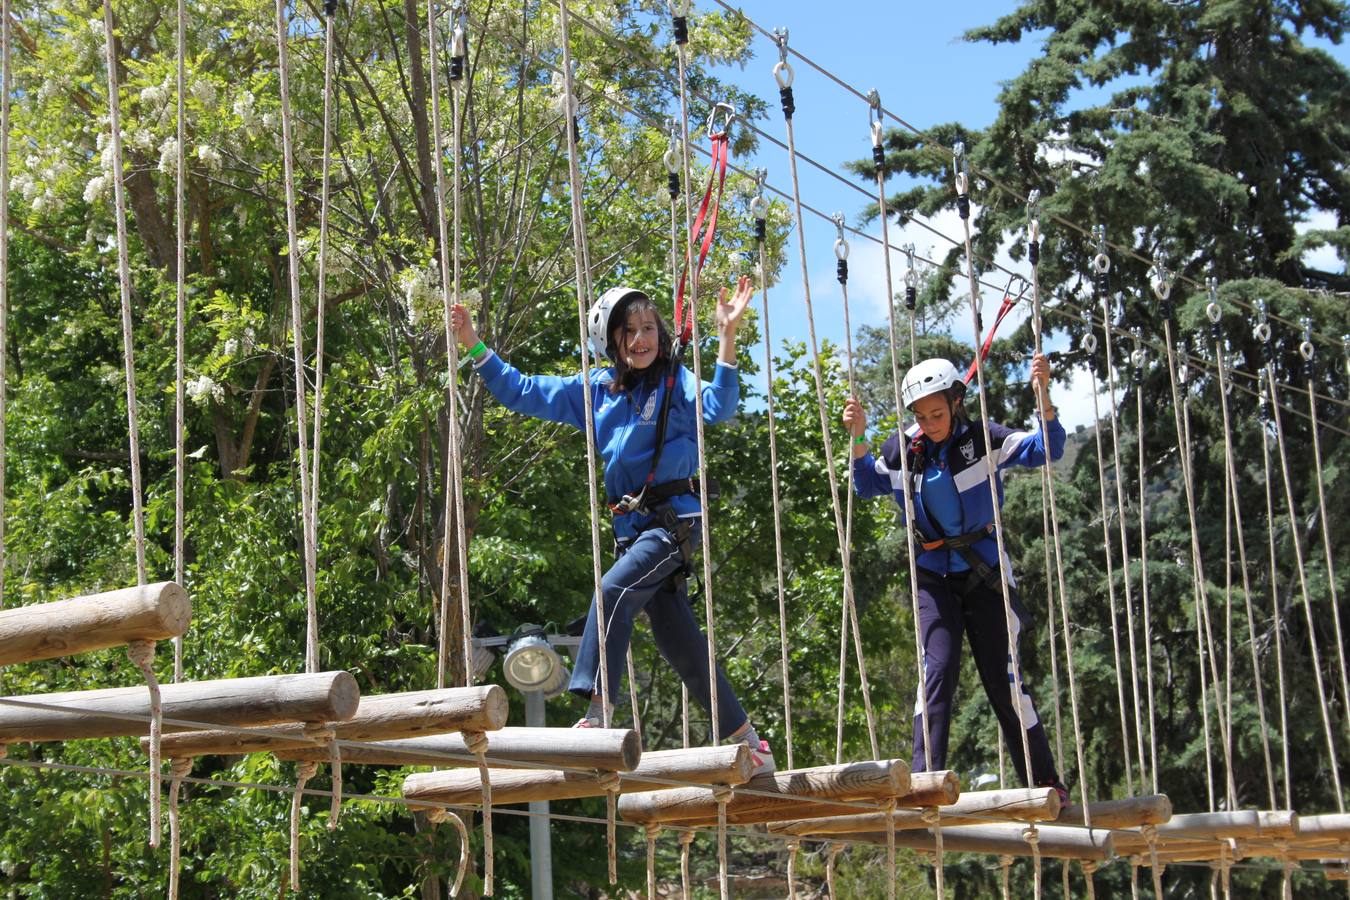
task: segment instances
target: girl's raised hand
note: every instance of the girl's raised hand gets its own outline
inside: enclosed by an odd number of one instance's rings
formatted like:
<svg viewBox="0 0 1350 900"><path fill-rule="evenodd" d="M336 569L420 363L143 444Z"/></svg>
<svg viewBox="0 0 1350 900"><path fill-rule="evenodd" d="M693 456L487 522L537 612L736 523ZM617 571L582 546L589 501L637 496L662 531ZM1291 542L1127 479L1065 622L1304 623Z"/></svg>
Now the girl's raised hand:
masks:
<svg viewBox="0 0 1350 900"><path fill-rule="evenodd" d="M460 344L467 348L471 348L479 344L479 338L472 324L472 316L463 304L454 304L451 310L451 329L455 334Z"/></svg>
<svg viewBox="0 0 1350 900"><path fill-rule="evenodd" d="M725 286L720 291L716 313L719 332L727 335L735 332L753 294L753 282L748 276L741 276L737 281L735 294L728 301L728 290Z"/></svg>
<svg viewBox="0 0 1350 900"><path fill-rule="evenodd" d="M845 404L843 415L843 423L849 434L855 438L859 437L865 432L867 423L866 412L858 399L851 397Z"/></svg>

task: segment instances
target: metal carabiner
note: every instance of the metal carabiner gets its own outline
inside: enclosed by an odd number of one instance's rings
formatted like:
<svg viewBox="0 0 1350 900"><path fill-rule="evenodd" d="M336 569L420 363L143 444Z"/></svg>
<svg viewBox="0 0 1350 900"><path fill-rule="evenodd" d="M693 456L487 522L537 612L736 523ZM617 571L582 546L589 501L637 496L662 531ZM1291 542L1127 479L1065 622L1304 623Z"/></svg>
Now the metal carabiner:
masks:
<svg viewBox="0 0 1350 900"><path fill-rule="evenodd" d="M667 168L669 173L674 174L679 170L682 153L679 137L679 130L678 123L674 117L668 117L668 148L663 157L663 161Z"/></svg>
<svg viewBox="0 0 1350 900"><path fill-rule="evenodd" d="M1084 352L1089 355L1095 352L1097 345L1097 340L1094 332L1093 317L1091 307L1084 308L1084 320L1086 327L1086 331L1081 340L1080 345Z"/></svg>
<svg viewBox="0 0 1350 900"><path fill-rule="evenodd" d="M837 212L830 217L837 229L837 237L834 243L834 251L838 260L842 261L847 259L849 254L849 246L845 232L845 215L841 212Z"/></svg>
<svg viewBox="0 0 1350 900"><path fill-rule="evenodd" d="M1311 318L1305 316L1300 318L1300 324L1303 329L1303 340L1299 346L1299 351L1304 360L1311 362L1313 358L1315 350L1312 340L1312 323Z"/></svg>
<svg viewBox="0 0 1350 900"><path fill-rule="evenodd" d="M725 102L717 102L711 109L704 129L710 138L726 135L732 123L738 116L737 110L732 104ZM721 131L715 131L714 127L716 123L717 114L719 110L725 110Z"/></svg>
<svg viewBox="0 0 1350 900"><path fill-rule="evenodd" d="M873 146L879 148L882 144L882 133L883 127L880 96L878 90L874 88L869 91L867 96L869 125Z"/></svg>
<svg viewBox="0 0 1350 900"><path fill-rule="evenodd" d="M1158 251L1154 257L1154 265L1151 275L1151 282L1153 291L1158 300L1165 301L1169 298L1173 280L1171 274L1164 264L1162 252Z"/></svg>
<svg viewBox="0 0 1350 900"><path fill-rule="evenodd" d="M773 76L781 91L791 87L794 77L793 69L788 60L788 29L784 27L774 28L773 39L778 47L779 61L773 68Z"/></svg>
<svg viewBox="0 0 1350 900"><path fill-rule="evenodd" d="M916 287L918 279L917 273L915 267L915 246L912 242L905 245L901 248L906 255L907 261L907 270L904 277L904 282L907 287Z"/></svg>
<svg viewBox="0 0 1350 900"><path fill-rule="evenodd" d="M1259 323L1253 328L1253 336L1258 340L1263 343L1269 342L1272 335L1272 330L1268 320L1268 307L1265 299L1259 298L1256 302L1256 306L1259 318Z"/></svg>
<svg viewBox="0 0 1350 900"><path fill-rule="evenodd" d="M752 215L758 219L766 219L769 206L764 196L765 183L767 176L767 170L763 168L756 168L753 172L756 189L756 195L752 200L749 208Z"/></svg>
<svg viewBox="0 0 1350 900"><path fill-rule="evenodd" d="M953 167L955 184L958 195L964 195L968 194L969 176L969 169L965 154L966 150L964 142L956 142L953 148Z"/></svg>

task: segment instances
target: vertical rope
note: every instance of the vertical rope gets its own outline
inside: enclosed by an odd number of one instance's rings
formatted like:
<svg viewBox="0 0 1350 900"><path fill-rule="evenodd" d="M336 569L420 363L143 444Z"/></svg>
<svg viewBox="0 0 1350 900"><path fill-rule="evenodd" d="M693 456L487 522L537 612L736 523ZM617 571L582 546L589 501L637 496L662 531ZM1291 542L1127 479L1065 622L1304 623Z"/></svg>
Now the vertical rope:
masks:
<svg viewBox="0 0 1350 900"><path fill-rule="evenodd" d="M129 264L126 205L122 155L119 89L117 71L117 43L111 0L104 0L103 7L117 234L118 272L128 424L129 458L133 505L133 522L138 585L146 584L145 539L131 301L131 280ZM159 686L153 670L154 642L136 642L128 646L128 653L147 680L151 711L150 734L150 847L158 847L160 840L160 817L159 740L161 724ZM6 15L5 26L8 35L9 20ZM4 346L0 346L0 357L5 354ZM0 379L0 395L5 381ZM5 91L7 110L9 93ZM4 507L0 507L1 521Z"/></svg>
<svg viewBox="0 0 1350 900"><path fill-rule="evenodd" d="M1347 665L1345 655L1345 647L1337 589L1329 522L1325 495L1313 366L1313 345L1311 339L1306 336L1299 350L1305 358L1310 426L1314 459L1314 471L1327 574L1329 598L1335 637L1343 704L1350 704L1350 681L1347 677ZM1304 319L1305 331L1311 330L1310 320ZM1350 728L1350 718L1346 723Z"/></svg>
<svg viewBox="0 0 1350 900"><path fill-rule="evenodd" d="M836 889L835 882L835 869L837 857L843 851L843 846L836 843L832 843L828 846L826 864L826 876L828 896L834 900L839 900L839 895Z"/></svg>
<svg viewBox="0 0 1350 900"><path fill-rule="evenodd" d="M661 831L661 825L657 823L648 823L645 828L646 840L647 888L647 900L656 900L656 878L655 865L656 841Z"/></svg>
<svg viewBox="0 0 1350 900"><path fill-rule="evenodd" d="M1109 605L1114 668L1120 717L1122 751L1127 792L1131 796L1135 796L1134 779L1134 765L1132 761L1126 697L1122 664L1110 523L1111 514L1107 494L1103 443L1101 435L1101 416L1098 399L1099 389L1095 370L1091 360L1096 350L1097 344L1092 318L1092 306L1085 308L1086 332L1080 345L1089 359L1086 367L1090 378L1090 393L1092 400L1095 443L1107 587ZM1123 518L1123 510L1117 510L1117 514ZM1128 572L1123 575L1128 579ZM1109 329L1109 321L1105 325Z"/></svg>
<svg viewBox="0 0 1350 900"><path fill-rule="evenodd" d="M999 856L1001 895L1004 900L1011 900L1010 883L1010 871L1013 860L1011 856Z"/></svg>
<svg viewBox="0 0 1350 900"><path fill-rule="evenodd" d="M681 849L681 859L680 866L681 870L682 892L683 897L691 897L690 868L690 849L696 834L694 830L688 829L680 833L679 838Z"/></svg>
<svg viewBox="0 0 1350 900"><path fill-rule="evenodd" d="M851 591L845 597L845 627L841 629L841 639L851 631L859 672L859 676L873 759L880 759L879 745L876 736L875 714L872 706L870 687L855 599ZM834 219L839 233L834 246L837 263L837 279L840 285L845 329L845 354L849 397L856 396L857 390L847 282L849 245L845 238L843 213L836 213ZM851 556L854 504L854 492L848 489L852 455L846 452L844 460L845 505L844 538L840 548L844 568L851 573ZM839 706L838 724L840 732L836 747L837 759L842 748L844 666L841 661L838 696Z"/></svg>
<svg viewBox="0 0 1350 900"><path fill-rule="evenodd" d="M448 821L454 825L460 839L460 857L458 863L457 874L449 892L451 898L457 897L462 887L464 878L468 870L470 861L470 842L466 824L459 815L449 810L441 808L434 808L427 811L428 820L433 824L437 824Z"/></svg>
<svg viewBox="0 0 1350 900"><path fill-rule="evenodd" d="M727 852L727 806L733 795L732 789L726 786L719 785L714 787L713 792L717 805L717 841L719 884L719 889L722 899L730 896L728 880L729 876L729 870Z"/></svg>
<svg viewBox="0 0 1350 900"><path fill-rule="evenodd" d="M185 204L186 155L185 97L186 83L186 22L185 0L176 0L176 107L175 208L176 242L175 289L176 293L175 320L175 405L174 428L175 463L174 580L180 585L185 585L185 398L186 261L187 223ZM173 638L174 654L173 681L183 680L183 637L179 635ZM4 476L0 470L0 485Z"/></svg>
<svg viewBox="0 0 1350 900"><path fill-rule="evenodd" d="M1024 691L1019 650L1016 639L1015 617L1012 610L1007 574L1002 572L1003 566L1008 565L993 452L984 454L987 481L994 518L1001 586L1013 682L1011 686L1013 703L1017 712L1026 778L1029 785L1033 779L1026 723L1021 698ZM982 343L982 330L971 236L968 172L964 168L964 145L958 143L954 158L955 184L963 227L970 305L974 330L975 359L982 429L986 448L993 446L990 434L983 364L979 350ZM1036 897L1040 897L1041 871L1039 853L1034 856Z"/></svg>
<svg viewBox="0 0 1350 900"><path fill-rule="evenodd" d="M1150 763L1149 768L1153 794L1159 793L1158 764L1154 703L1151 618L1148 585L1147 520L1147 486L1146 471L1144 402L1143 398L1145 354L1137 331L1135 337L1135 348L1131 356L1135 374L1138 457L1141 604L1143 624L1143 638L1147 691L1148 724Z"/></svg>
<svg viewBox="0 0 1350 900"><path fill-rule="evenodd" d="M1139 768L1140 789L1145 790L1146 774L1145 765L1144 732L1139 695L1139 679L1130 573L1130 559L1126 515L1127 508L1124 490L1124 467L1121 461L1120 440L1121 422L1117 412L1116 378L1112 355L1112 330L1109 298L1103 296L1103 343L1109 395L1108 409L1111 427L1112 463L1116 473L1115 484L1118 515L1118 529L1122 560L1122 582L1127 630L1127 641L1132 690L1136 747L1136 758ZM1109 259L1100 253L1097 259L1097 270L1105 275L1100 262L1103 258L1109 270ZM1153 694L1151 677L1147 683L1149 694Z"/></svg>
<svg viewBox="0 0 1350 900"><path fill-rule="evenodd" d="M1243 521L1237 486L1238 482L1231 437L1231 420L1229 407L1226 356L1219 327L1220 308L1215 300L1217 285L1211 280L1211 300L1206 310L1212 324L1215 360L1218 379L1218 390L1222 415L1226 489L1225 504L1233 516L1249 639L1249 645L1259 725L1270 808L1276 808L1275 782L1266 717L1261 672L1257 650L1256 630L1251 599Z"/></svg>
<svg viewBox="0 0 1350 900"><path fill-rule="evenodd" d="M782 29L775 32L781 61L773 69L782 96L795 217L800 226L796 229L803 284L803 293L813 358L813 368L822 440L837 541L841 555L843 583L843 628L847 628L849 608L853 605L854 591L848 555L843 513L840 504L824 387L824 376L811 296L804 229L800 227L802 211L792 115L795 110L791 92L792 70L786 60L787 46L787 31ZM874 722L868 713L869 740L874 758L880 757ZM871 708L870 691L865 680L861 680L866 710ZM842 735L838 735L835 759L840 760L842 753Z"/></svg>
<svg viewBox="0 0 1350 900"><path fill-rule="evenodd" d="M8 328L9 241L8 228L9 198L9 144L11 77L9 0L0 0L0 67L0 609L4 608L4 563L7 558L5 547L6 490L5 469L7 459L6 440L7 366Z"/></svg>
<svg viewBox="0 0 1350 900"><path fill-rule="evenodd" d="M182 782L185 776L190 773L193 763L192 758L176 758L171 761L171 780L169 793L170 853L168 900L178 900L181 868L181 828L179 802Z"/></svg>
<svg viewBox="0 0 1350 900"><path fill-rule="evenodd" d="M800 846L800 838L792 837L787 841L788 857L787 870L788 892L788 900L796 900L797 896L796 881L796 867Z"/></svg>
<svg viewBox="0 0 1350 900"><path fill-rule="evenodd" d="M793 724L789 666L790 657L787 633L787 618L782 530L782 514L778 467L777 430L774 394L774 364L768 291L769 281L767 274L766 221L768 206L763 194L765 171L761 169L756 172L757 195L752 204L752 212L755 216L755 231L758 253L758 273L761 286L763 310L762 321L764 333L767 414L769 433L771 489L775 550L775 570L779 619L780 652L783 686L784 723L786 738L787 769L795 769L793 745ZM790 856L790 866L795 860L795 849Z"/></svg>
<svg viewBox="0 0 1350 900"><path fill-rule="evenodd" d="M932 744L926 688L926 661L920 625L916 555L911 541L911 552L906 553L908 568L912 618L914 625L915 655L917 674L917 694L921 728L924 736L924 770L932 770ZM897 439L903 443L905 430L905 409L901 393L901 379L897 354L898 341L888 250L884 253L887 290L887 321L889 344L889 356L897 424ZM876 94L874 107L878 112L876 120L869 125L873 134L874 160L878 168L878 203L882 214L883 246L889 249L888 226L884 191L885 159L880 144L880 99ZM903 508L907 528L912 528L915 517L912 480L908 467L908 453L900 453L901 465ZM914 337L913 306L913 256L911 247L906 278L906 294L909 310L911 367L915 364L916 349ZM935 893L940 899L943 895L943 869L941 854L936 857L935 876Z"/></svg>
<svg viewBox="0 0 1350 900"><path fill-rule="evenodd" d="M1290 528L1290 538L1294 549L1296 566L1307 624L1309 644L1323 725L1327 744L1333 782L1339 811L1345 813L1345 802L1340 778L1338 758L1325 688L1322 675L1320 656L1315 633L1315 626L1306 578L1304 558L1298 531L1298 523L1286 453L1273 363L1266 365L1266 371L1272 403L1271 407Z"/></svg>
<svg viewBox="0 0 1350 900"><path fill-rule="evenodd" d="M294 161L288 44L289 26L285 0L276 0L276 20L284 173L285 202L288 246L288 267L296 399L297 438L301 485L301 506L307 617L306 622L306 672L319 672L319 659L315 548L313 538L306 390L303 343L304 318L300 295L299 256L294 178Z"/></svg>
<svg viewBox="0 0 1350 900"><path fill-rule="evenodd" d="M717 684L715 623L713 602L711 540L707 491L708 481L706 464L702 390L695 390L695 429L698 460L701 534L703 545L702 558L704 573L705 628L707 642L710 691L710 721L711 743L715 745L721 740ZM693 243L695 239L691 220L693 183L690 174L686 57L685 42L677 40L676 52L681 115L682 154L686 192L685 215L686 221L685 270L688 274L689 302L691 311L693 363L696 386L702 377L699 325L696 313L701 274L693 259ZM726 897L725 884L721 896ZM680 323L674 323L678 330Z"/></svg>
<svg viewBox="0 0 1350 900"><path fill-rule="evenodd" d="M300 893L300 871L299 856L300 834L300 816L305 784L317 773L317 763L310 761L304 761L297 764L296 785L293 793L290 814L290 834L289 879L283 893L289 892Z"/></svg>
<svg viewBox="0 0 1350 900"><path fill-rule="evenodd" d="M1263 385L1259 401L1262 426L1263 464L1267 523L1269 579L1272 613L1272 628L1275 643L1277 674L1277 690L1279 699L1281 728L1280 737L1285 808L1292 809L1291 771L1289 745L1288 706L1284 683L1283 644L1283 628L1278 587L1278 575L1275 536L1274 492L1275 487L1271 472L1270 448L1273 438L1270 432L1266 403L1268 397Z"/></svg>

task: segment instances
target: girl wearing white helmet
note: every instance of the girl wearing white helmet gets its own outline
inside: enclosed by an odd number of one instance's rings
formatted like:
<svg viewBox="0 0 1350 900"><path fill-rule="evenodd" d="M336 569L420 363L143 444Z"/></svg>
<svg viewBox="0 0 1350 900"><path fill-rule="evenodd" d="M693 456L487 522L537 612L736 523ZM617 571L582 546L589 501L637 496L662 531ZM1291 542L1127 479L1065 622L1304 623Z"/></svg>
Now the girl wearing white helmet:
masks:
<svg viewBox="0 0 1350 900"><path fill-rule="evenodd" d="M1048 410L1043 426L1020 430L989 422L990 447L981 423L970 421L962 405L967 383L948 359L928 359L909 370L901 385L902 400L916 420L902 435L890 434L876 459L868 449L865 411L856 397L847 401L842 420L854 438L854 489L863 498L891 495L905 514L902 464L909 468L915 520L912 524L918 576L919 626L924 648L924 693L927 699L929 734L924 735L920 702L915 705L912 771L945 769L953 699L960 669L962 634L968 638L984 690L994 708L1022 783L1054 787L1066 803L1069 794L1059 779L1047 737L1024 681L1020 697L1013 696L1010 650L1031 620L1017 592L1009 560L999 557L994 530L994 503L1003 504L1003 485L996 473L996 497L988 488L986 455L993 454L997 471L1012 465L1043 466L1048 434L1051 459L1061 458L1066 434L1049 401L1049 363L1038 353L1031 364L1031 379L1038 397L1038 409ZM1010 638L1003 596L1004 579L1016 619ZM1032 767L1030 783L1025 770L1022 737L1023 724Z"/></svg>
<svg viewBox="0 0 1350 900"><path fill-rule="evenodd" d="M695 391L701 392L705 423L725 422L736 412L739 396L734 337L753 291L750 279L742 277L731 299L723 287L715 310L720 343L713 381L704 383L679 363L679 349L651 299L641 291L623 286L607 290L590 309L586 325L597 360L607 359L612 365L590 372L596 445L604 460L605 482L619 557L601 581L606 614L605 641L609 693L618 692L637 613L646 611L658 650L679 674L693 698L707 710L711 706L707 642L691 611L683 576L700 538ZM452 307L451 326L489 390L505 407L528 415L585 429L585 388L582 376L525 376L483 345L464 306ZM577 727L599 727L603 717L596 604L592 601L568 690L591 701ZM717 674L719 737L749 744L756 774L774 770L774 760L766 742L761 740L720 668Z"/></svg>

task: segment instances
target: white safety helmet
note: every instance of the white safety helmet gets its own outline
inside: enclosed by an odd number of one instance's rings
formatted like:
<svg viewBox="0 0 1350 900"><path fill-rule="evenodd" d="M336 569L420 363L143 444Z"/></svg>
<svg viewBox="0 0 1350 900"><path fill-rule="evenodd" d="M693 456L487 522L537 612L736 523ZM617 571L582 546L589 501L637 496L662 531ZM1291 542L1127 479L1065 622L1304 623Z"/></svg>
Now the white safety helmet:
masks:
<svg viewBox="0 0 1350 900"><path fill-rule="evenodd" d="M948 359L934 358L918 363L906 373L902 382L901 394L904 406L910 410L915 402L925 397L945 391L949 388L959 385L963 393L966 385L955 366Z"/></svg>
<svg viewBox="0 0 1350 900"><path fill-rule="evenodd" d="M607 289L590 308L587 319L589 338L593 353L597 359L607 358L613 360L610 351L611 319L614 312L624 302L637 297L646 297L645 292L624 285Z"/></svg>

